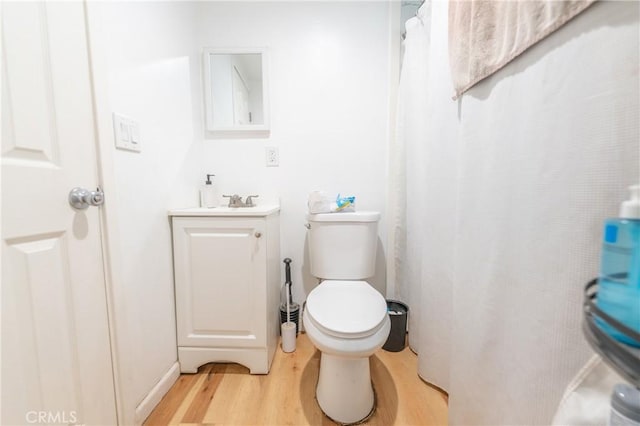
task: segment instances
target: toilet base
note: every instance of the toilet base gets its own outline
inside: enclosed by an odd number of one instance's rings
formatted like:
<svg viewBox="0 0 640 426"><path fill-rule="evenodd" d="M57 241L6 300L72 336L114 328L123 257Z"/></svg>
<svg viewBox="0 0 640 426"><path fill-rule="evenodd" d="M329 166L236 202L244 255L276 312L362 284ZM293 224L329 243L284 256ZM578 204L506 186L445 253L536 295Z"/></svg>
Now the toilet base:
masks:
<svg viewBox="0 0 640 426"><path fill-rule="evenodd" d="M361 422L369 418L375 410L375 397L370 376L369 357L353 358L341 357L325 353L321 353L318 385L316 389L316 396L321 409L330 418L336 422L343 424L352 424Z"/></svg>

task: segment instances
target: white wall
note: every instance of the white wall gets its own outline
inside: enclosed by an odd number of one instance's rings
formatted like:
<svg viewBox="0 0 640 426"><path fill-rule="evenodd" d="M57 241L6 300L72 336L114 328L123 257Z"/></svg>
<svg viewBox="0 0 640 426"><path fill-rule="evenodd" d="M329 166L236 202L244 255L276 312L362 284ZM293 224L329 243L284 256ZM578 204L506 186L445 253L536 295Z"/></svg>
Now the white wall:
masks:
<svg viewBox="0 0 640 426"><path fill-rule="evenodd" d="M300 302L317 282L308 272L304 225L308 192L318 189L357 196L357 209L381 211L383 219L380 224L379 267L373 284L385 294L385 218L387 162L387 135L389 100L388 4L380 2L207 2L201 4L199 45L203 47L267 47L269 51L271 134L267 139L209 139L204 142L204 172L215 173L222 194L260 194L258 201L280 197L281 206L281 256L291 258L294 299ZM265 168L265 146L279 147L280 164L278 168Z"/></svg>
<svg viewBox="0 0 640 426"><path fill-rule="evenodd" d="M115 220L108 222L112 236L110 252L115 268L112 286L117 358L117 381L122 392L120 402L121 418L127 425L144 419L136 416L136 408L177 360L176 347L171 237L167 209L196 204L202 141L202 122L200 86L200 56L194 28L197 11L195 4L171 2L103 2L90 4L90 12L102 25L93 27L92 37L102 38L102 52L95 52L106 60L106 89L110 110L127 116L140 122L142 153L117 150L111 144L113 182L111 188L106 188L107 206Z"/></svg>

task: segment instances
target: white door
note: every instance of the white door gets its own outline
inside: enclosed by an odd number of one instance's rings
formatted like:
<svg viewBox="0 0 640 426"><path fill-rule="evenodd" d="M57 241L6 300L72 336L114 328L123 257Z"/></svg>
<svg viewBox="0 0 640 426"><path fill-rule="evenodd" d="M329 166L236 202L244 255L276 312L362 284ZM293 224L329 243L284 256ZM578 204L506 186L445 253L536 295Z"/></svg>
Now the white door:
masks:
<svg viewBox="0 0 640 426"><path fill-rule="evenodd" d="M21 424L117 424L116 416L99 224L99 207L77 212L68 205L67 196L72 187L83 186L93 190L98 182L92 95L83 2L2 2L2 203L2 415L0 423L8 425Z"/></svg>

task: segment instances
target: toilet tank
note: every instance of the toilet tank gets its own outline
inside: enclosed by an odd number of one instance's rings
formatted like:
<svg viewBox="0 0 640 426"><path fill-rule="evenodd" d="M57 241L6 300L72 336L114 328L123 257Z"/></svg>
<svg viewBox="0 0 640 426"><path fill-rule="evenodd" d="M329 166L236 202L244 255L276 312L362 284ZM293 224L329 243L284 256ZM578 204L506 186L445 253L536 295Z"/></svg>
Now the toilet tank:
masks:
<svg viewBox="0 0 640 426"><path fill-rule="evenodd" d="M309 245L310 271L313 276L323 279L358 280L374 276L377 245L377 228L381 213L375 212L347 212L345 213L310 214L307 217L309 225L308 241Z"/></svg>

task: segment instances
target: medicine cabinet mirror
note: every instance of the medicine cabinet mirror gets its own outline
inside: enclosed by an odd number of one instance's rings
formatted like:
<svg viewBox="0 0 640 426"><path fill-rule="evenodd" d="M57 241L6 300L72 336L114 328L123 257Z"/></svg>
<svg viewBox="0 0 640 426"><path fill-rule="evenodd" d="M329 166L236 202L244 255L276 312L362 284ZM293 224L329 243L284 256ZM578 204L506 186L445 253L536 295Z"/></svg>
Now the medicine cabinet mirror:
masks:
<svg viewBox="0 0 640 426"><path fill-rule="evenodd" d="M269 130L269 111L268 92L267 53L265 48L243 49L229 49L205 48L203 57L206 115L206 129L213 137L220 136L261 137L268 136Z"/></svg>

